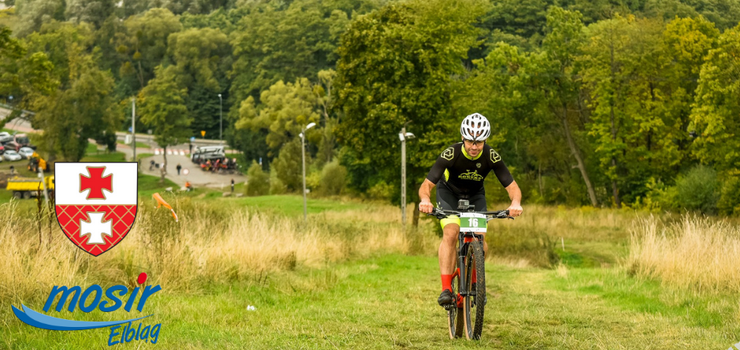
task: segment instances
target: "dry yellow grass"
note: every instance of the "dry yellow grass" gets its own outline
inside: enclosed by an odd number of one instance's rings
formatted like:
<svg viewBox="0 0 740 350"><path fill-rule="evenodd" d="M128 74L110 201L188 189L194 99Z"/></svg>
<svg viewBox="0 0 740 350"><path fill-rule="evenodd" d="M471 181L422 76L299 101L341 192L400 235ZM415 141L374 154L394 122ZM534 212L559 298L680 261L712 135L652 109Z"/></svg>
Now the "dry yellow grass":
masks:
<svg viewBox="0 0 740 350"><path fill-rule="evenodd" d="M197 290L204 284L237 280L259 280L271 272L307 267L320 267L333 262L366 257L380 253L419 253L436 251L437 238L429 226L405 232L390 218L398 216L395 207L374 205L363 211L327 212L309 217L309 222L242 209L224 210L219 202L194 203L187 199L175 201L174 205L181 218L180 223L175 223L166 211L153 209L150 203L141 203L134 228L118 246L98 257L92 257L75 246L66 238L57 225L41 227L42 242L39 246L39 229L35 218L30 218L12 203L0 205L0 244L8 249L0 250L0 300L18 301L43 294L53 285L83 283L87 279L101 283L133 285L139 272L149 272L151 282L160 284L168 290L179 291ZM43 221L55 220L53 213L46 212Z"/></svg>
<svg viewBox="0 0 740 350"><path fill-rule="evenodd" d="M639 276L656 279L667 285L703 292L740 292L740 266L737 259L740 254L740 229L729 221L715 218L707 218L685 215L680 221L669 223L652 216L638 220L631 230L631 242L630 253L626 266L630 272Z"/></svg>

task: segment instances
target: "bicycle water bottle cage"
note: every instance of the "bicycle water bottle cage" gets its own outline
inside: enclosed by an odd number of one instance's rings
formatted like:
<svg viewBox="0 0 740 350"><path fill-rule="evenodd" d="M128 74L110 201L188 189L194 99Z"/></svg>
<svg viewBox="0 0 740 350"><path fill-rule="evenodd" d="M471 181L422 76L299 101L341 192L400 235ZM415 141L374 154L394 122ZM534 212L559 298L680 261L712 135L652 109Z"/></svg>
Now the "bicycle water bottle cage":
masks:
<svg viewBox="0 0 740 350"><path fill-rule="evenodd" d="M475 206L473 205L469 205L469 200L464 199L460 199L458 202L458 210L465 210L474 209Z"/></svg>

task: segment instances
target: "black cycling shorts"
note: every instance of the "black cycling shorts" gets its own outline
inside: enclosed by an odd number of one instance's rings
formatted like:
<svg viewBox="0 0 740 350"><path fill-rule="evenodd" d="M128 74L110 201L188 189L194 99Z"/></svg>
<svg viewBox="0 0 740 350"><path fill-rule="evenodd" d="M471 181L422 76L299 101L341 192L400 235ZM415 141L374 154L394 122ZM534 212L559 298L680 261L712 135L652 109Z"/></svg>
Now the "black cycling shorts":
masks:
<svg viewBox="0 0 740 350"><path fill-rule="evenodd" d="M485 195L485 191L483 188L475 194L469 195L461 195L454 192L446 185L444 181L439 181L437 185L437 190L436 194L437 206L440 208L450 210L458 210L458 200L463 199L468 200L470 205L474 205L476 211L486 211L487 207ZM459 227L459 218L456 216L451 216L440 221L440 223L443 228L448 224L456 223Z"/></svg>

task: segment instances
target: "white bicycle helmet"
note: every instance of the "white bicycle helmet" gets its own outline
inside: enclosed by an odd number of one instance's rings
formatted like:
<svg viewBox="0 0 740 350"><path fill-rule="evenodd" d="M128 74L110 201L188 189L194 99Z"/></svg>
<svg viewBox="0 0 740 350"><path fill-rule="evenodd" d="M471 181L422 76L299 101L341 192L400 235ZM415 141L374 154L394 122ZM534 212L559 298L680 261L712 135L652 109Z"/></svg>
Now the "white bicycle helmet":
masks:
<svg viewBox="0 0 740 350"><path fill-rule="evenodd" d="M487 139L490 135L490 124L486 117L478 113L474 113L467 116L462 122L460 130L461 134L464 139L475 141L481 141Z"/></svg>

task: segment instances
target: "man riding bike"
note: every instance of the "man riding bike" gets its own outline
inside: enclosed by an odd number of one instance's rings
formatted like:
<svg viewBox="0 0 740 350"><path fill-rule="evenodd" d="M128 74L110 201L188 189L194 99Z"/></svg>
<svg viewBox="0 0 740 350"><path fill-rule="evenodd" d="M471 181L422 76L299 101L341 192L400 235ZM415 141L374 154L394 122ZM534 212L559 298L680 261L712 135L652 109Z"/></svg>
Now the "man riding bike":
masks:
<svg viewBox="0 0 740 350"><path fill-rule="evenodd" d="M522 213L521 200L521 191L498 153L484 142L490 135L490 123L483 115L475 113L467 116L463 121L460 130L463 142L454 144L443 151L431 169L419 190L420 203L419 210L427 214L432 213L434 207L430 200L430 194L433 187L437 186L436 200L439 208L455 211L459 199L467 199L476 211L487 211L483 181L490 171L493 171L502 185L507 191L512 202L508 208L510 216L515 217ZM438 302L442 307L456 302L451 285L456 256L455 247L460 227L459 217L452 216L440 221L444 234L438 253L443 292L439 297ZM488 247L484 239L484 254L487 254Z"/></svg>

